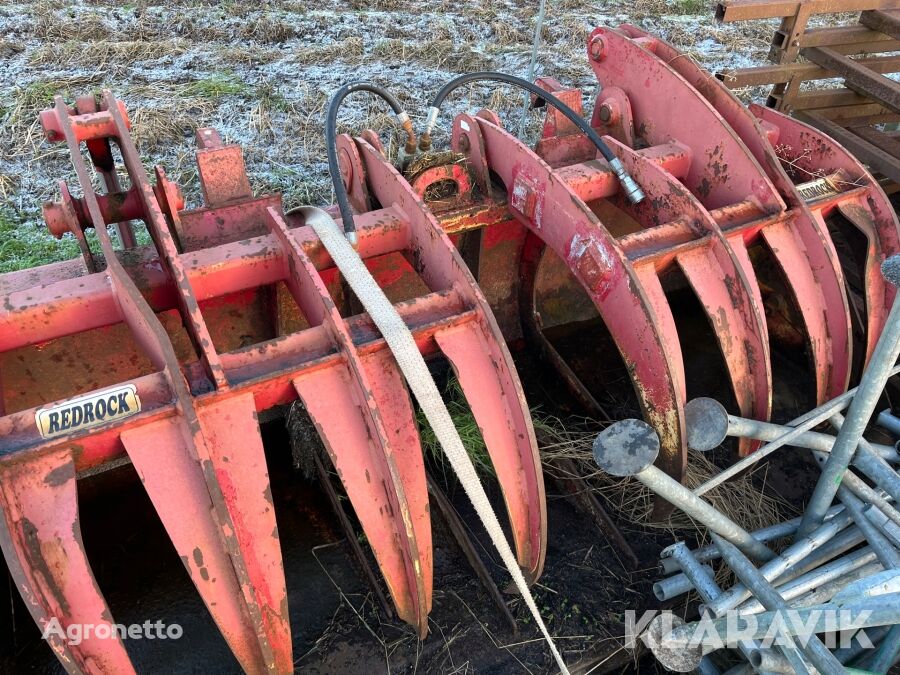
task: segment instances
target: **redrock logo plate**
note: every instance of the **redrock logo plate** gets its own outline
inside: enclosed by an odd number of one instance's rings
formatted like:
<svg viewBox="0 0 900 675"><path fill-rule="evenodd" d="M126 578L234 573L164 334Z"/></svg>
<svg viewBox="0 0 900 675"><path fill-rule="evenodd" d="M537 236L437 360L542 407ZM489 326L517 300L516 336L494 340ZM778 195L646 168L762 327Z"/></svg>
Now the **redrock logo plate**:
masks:
<svg viewBox="0 0 900 675"><path fill-rule="evenodd" d="M41 436L46 439L101 425L108 422L128 417L139 412L142 406L134 385L127 385L73 399L60 405L38 410L36 414L36 423Z"/></svg>

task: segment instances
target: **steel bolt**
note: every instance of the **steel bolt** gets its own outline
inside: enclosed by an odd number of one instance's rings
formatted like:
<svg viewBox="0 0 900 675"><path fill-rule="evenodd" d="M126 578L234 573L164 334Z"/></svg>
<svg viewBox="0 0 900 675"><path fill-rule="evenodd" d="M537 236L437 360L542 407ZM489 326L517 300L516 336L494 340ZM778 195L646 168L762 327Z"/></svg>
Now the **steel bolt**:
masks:
<svg viewBox="0 0 900 675"><path fill-rule="evenodd" d="M590 52L591 58L595 61L601 61L604 55L605 47L603 39L599 36L595 36L590 43Z"/></svg>

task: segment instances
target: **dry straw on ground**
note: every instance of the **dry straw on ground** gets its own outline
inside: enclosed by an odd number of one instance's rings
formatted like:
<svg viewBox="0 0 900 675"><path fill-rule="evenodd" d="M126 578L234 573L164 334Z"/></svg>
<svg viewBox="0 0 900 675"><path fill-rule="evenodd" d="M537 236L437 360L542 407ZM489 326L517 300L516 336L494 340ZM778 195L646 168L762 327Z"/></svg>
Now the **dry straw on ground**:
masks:
<svg viewBox="0 0 900 675"><path fill-rule="evenodd" d="M680 538L692 531L705 537L705 528L678 509L665 521L656 521L651 518L654 494L634 478L616 478L602 472L593 461L592 444L602 424L587 419L562 420L549 416L542 416L537 412L535 422L543 461L550 470L555 470L552 459L568 459L573 461L581 476L610 506L622 522L640 523L644 527L668 530ZM765 466L756 471L744 474L709 491L704 496L712 505L748 530L754 530L779 522L795 515L793 508L786 500L764 492ZM701 453L690 452L686 477L684 483L693 490L721 470Z"/></svg>

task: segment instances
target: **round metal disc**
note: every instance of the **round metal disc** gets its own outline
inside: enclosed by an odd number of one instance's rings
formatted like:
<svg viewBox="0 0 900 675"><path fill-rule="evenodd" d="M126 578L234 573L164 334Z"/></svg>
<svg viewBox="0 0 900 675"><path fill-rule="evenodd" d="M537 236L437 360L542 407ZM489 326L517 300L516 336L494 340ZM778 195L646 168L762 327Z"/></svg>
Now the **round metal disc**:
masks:
<svg viewBox="0 0 900 675"><path fill-rule="evenodd" d="M692 672L698 667L703 657L702 646L685 646L674 648L664 646L663 641L669 629L673 629L685 623L678 615L669 615L668 621L666 615L660 614L649 623L642 639L652 652L658 661L667 669L676 672Z"/></svg>
<svg viewBox="0 0 900 675"><path fill-rule="evenodd" d="M614 476L627 476L634 475L653 464L659 452L660 445L658 436L652 427L643 421L635 419L627 419L615 423L597 435L593 444L593 453L595 461L601 469Z"/></svg>
<svg viewBox="0 0 900 675"><path fill-rule="evenodd" d="M719 446L727 438L728 426L728 414L723 405L712 398L696 398L685 404L685 423L688 447L694 450L704 452L709 451Z"/></svg>
<svg viewBox="0 0 900 675"><path fill-rule="evenodd" d="M882 263L881 268L882 273L885 279L896 287L900 287L900 254L896 254L888 258Z"/></svg>

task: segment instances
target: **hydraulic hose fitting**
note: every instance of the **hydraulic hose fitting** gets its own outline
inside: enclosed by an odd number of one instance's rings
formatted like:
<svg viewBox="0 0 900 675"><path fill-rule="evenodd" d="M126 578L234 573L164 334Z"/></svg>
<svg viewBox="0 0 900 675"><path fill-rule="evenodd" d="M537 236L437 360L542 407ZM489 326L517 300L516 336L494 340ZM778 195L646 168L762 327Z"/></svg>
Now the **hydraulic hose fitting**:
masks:
<svg viewBox="0 0 900 675"><path fill-rule="evenodd" d="M626 170L619 159L615 157L608 162L613 171L617 177L628 200L633 204L637 204L641 202L645 196L641 188Z"/></svg>
<svg viewBox="0 0 900 675"><path fill-rule="evenodd" d="M419 139L419 143L418 147L421 152L426 152L430 150L431 146L431 135L436 123L440 110L438 107L432 106L429 109L425 124L425 129Z"/></svg>
<svg viewBox="0 0 900 675"><path fill-rule="evenodd" d="M416 137L412 122L408 114L404 110L396 115L396 120L406 134L406 143L399 149L397 162L400 170L405 169L411 158L415 156L417 152L417 146Z"/></svg>

